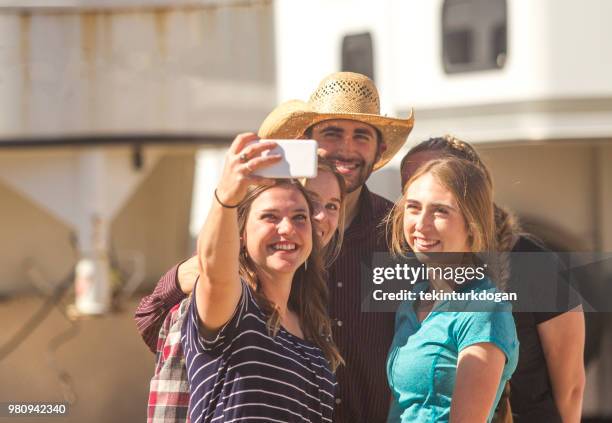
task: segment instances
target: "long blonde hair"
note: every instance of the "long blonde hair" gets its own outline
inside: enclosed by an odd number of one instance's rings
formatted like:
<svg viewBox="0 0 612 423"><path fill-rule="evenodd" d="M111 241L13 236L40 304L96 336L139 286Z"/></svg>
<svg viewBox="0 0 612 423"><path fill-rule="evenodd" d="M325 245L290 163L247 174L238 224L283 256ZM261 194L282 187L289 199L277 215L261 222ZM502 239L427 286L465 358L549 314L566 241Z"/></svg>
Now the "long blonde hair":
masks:
<svg viewBox="0 0 612 423"><path fill-rule="evenodd" d="M468 161L454 157L444 157L426 163L417 170L406 183L401 197L393 207L387 219L388 224L391 224L391 252L396 255L402 255L410 249L405 238L403 220L406 204L406 192L409 186L417 179L426 174L430 174L435 177L438 182L449 190L456 199L460 213L464 217L469 238L469 244L472 252L488 252L495 251L496 245L495 228L492 187L489 179L479 167Z"/></svg>
<svg viewBox="0 0 612 423"><path fill-rule="evenodd" d="M514 247L520 235L525 236L516 217L510 210L493 203L495 228L495 250L499 252L495 257L494 266L491 272L496 274L497 287L504 288L509 280L511 271L509 253ZM449 134L439 137L431 138L418 144L409 150L402 160L400 168L402 180L402 185L406 185L410 178L406 182L404 170L412 155L422 152L440 152L441 156L458 158L472 163L481 169L488 182L492 187L492 177L488 168L472 145ZM510 387L508 381L505 386L492 421L496 423L512 423L513 419L509 400L510 394Z"/></svg>
<svg viewBox="0 0 612 423"><path fill-rule="evenodd" d="M402 186L406 183L404 170L413 155L423 152L439 152L441 157L451 156L466 160L479 167L483 172L489 183L493 185L491 174L488 168L472 145L451 135L447 134L441 137L436 137L425 140L411 148L402 160L400 168L402 177ZM496 238L498 251L511 251L518 238L519 234L523 235L519 222L515 215L509 210L494 203L494 210L496 226Z"/></svg>
<svg viewBox="0 0 612 423"><path fill-rule="evenodd" d="M340 204L338 226L333 236L328 245L322 247L325 269L328 269L337 258L339 256L343 242L346 213L345 203L346 191L346 185L343 177L342 177L331 163L319 157L317 172L328 172L332 174L337 181L340 193ZM299 181L307 189L308 179L304 178Z"/></svg>
<svg viewBox="0 0 612 423"><path fill-rule="evenodd" d="M319 245L313 241L311 252L304 265L300 266L294 275L288 303L288 307L297 314L306 339L319 347L323 352L330 364L333 371L344 362L332 338L331 321L328 314L329 293ZM257 303L268 316L267 325L270 336L275 336L280 328L280 317L277 306L264 295L258 275L256 265L249 256L241 237L241 252L239 258L239 273L241 278L247 282L252 289ZM244 234L248 217L254 200L265 191L274 187L284 187L297 190L305 197L309 210L309 217L312 229L311 236L314 241L317 236L313 219L313 207L311 199L303 186L295 180L276 180L275 186L257 186L250 188L247 195L238 208L238 216L239 234Z"/></svg>

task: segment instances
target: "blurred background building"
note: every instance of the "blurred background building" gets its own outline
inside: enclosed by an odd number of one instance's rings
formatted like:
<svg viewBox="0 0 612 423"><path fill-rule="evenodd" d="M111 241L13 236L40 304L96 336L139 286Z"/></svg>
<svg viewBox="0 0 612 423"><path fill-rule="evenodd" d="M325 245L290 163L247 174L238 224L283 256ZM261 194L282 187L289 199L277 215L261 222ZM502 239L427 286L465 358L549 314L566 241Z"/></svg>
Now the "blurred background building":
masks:
<svg viewBox="0 0 612 423"><path fill-rule="evenodd" d="M0 401L73 401L69 421L134 421L144 419L149 379L153 370L153 358L139 338L131 317L138 298L152 287L165 270L192 252L194 237L203 221L228 143L238 132L254 130L278 101L294 98L306 99L322 77L337 70L357 71L372 76L380 90L383 113L406 116L414 107L417 122L405 149L428 137L449 133L476 144L494 175L497 202L516 210L528 229L560 251L612 251L612 54L608 45L612 32L607 19L612 13L609 0L382 0L241 1L75 0L54 2L0 1L0 278L2 333L0 337ZM612 315L588 312L586 418L612 418ZM102 318L68 320L66 305L74 302L72 270L84 258L91 267L80 272L93 286ZM393 200L399 195L399 154L391 164L371 177L369 188ZM611 282L612 270L604 267L596 277ZM86 305L75 311L88 314Z"/></svg>

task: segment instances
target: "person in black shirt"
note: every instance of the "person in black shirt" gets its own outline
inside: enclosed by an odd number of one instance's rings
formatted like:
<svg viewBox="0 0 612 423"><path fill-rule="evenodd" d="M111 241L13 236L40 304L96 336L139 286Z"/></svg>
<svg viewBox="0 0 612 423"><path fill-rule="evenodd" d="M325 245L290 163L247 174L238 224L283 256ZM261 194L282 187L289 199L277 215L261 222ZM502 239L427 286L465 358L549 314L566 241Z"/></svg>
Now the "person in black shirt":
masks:
<svg viewBox="0 0 612 423"><path fill-rule="evenodd" d="M553 312L513 312L520 345L518 366L510 381L510 394L509 401L515 423L528 422L580 422L585 379L583 359L585 334L584 317L580 303L570 298L566 310ZM404 156L401 165L401 177L402 187L420 166L429 161L445 156L455 156L472 162L481 167L490 178L490 173L472 146L451 136L427 139L414 147ZM521 233L512 214L496 205L496 222L499 251L524 252L547 252L546 248L532 236ZM533 267L519 266L511 258L507 278L510 287L520 279L522 287L527 283L538 283L537 269ZM499 408L504 407L503 396Z"/></svg>

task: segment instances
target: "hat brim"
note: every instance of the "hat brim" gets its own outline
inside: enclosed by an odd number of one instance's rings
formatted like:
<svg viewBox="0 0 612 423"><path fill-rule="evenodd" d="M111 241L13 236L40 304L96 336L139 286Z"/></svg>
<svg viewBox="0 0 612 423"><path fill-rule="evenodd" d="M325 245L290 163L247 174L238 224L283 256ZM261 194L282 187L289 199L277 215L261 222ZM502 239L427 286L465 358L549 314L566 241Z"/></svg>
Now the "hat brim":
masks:
<svg viewBox="0 0 612 423"><path fill-rule="evenodd" d="M379 159L374 165L373 170L378 170L389 162L405 143L414 125L414 112L406 119L393 118L379 115L358 113L320 113L311 110L308 104L298 100L292 100L281 104L268 115L262 124L258 132L259 138L274 139L295 139L303 136L304 132L313 125L328 120L343 119L359 121L370 125L378 130L386 147Z"/></svg>

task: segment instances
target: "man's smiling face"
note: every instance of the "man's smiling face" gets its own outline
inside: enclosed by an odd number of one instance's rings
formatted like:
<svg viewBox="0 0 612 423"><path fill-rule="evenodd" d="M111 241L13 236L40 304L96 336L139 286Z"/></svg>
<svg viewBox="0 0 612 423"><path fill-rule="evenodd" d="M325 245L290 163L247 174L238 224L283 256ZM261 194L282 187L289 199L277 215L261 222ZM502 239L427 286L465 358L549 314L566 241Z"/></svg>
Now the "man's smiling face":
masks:
<svg viewBox="0 0 612 423"><path fill-rule="evenodd" d="M372 126L358 121L341 119L323 121L314 125L311 130L311 137L318 141L319 147L318 153L320 157L330 161L344 178L349 193L359 189L366 181L372 172L374 165L385 147L383 143L378 141L377 130Z"/></svg>

